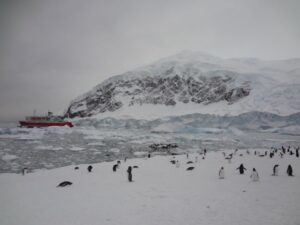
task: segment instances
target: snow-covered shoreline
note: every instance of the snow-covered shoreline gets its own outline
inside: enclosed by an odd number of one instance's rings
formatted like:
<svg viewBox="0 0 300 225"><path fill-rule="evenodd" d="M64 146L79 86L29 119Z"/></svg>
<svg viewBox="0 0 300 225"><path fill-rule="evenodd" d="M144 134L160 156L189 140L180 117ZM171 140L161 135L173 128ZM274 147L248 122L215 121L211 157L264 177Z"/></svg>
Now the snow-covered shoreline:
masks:
<svg viewBox="0 0 300 225"><path fill-rule="evenodd" d="M274 158L254 156L254 148L248 156L244 150L235 155L230 163L224 159L222 152L208 152L204 161L199 154L190 154L188 160L185 155L177 155L175 159L180 161L180 168L170 163L172 156L156 156L151 158L129 159L126 162L122 161L119 169L114 173L111 167L117 162L109 162L94 164L92 173L86 172L87 165L79 165L79 170L74 170L74 165L56 169L40 171L23 176L15 174L0 174L0 216L1 224L8 225L22 224L26 225L75 224L125 224L150 224L156 225L197 224L235 224L246 225L251 224L294 225L299 224L300 218L299 212L300 208L300 167L299 158L287 154L281 159L277 153ZM133 170L133 183L127 182L126 167L135 165L139 167ZM249 179L251 168L256 168L260 176L260 182L253 182ZM72 186L57 189L57 184L65 180L73 182ZM236 169L242 162L247 169L246 174L240 176ZM218 180L218 171L222 165L225 169L225 180ZM295 177L286 176L286 169L289 164L293 166ZM272 169L275 164L280 164L278 177L271 176ZM197 155L199 161L192 164L186 164L187 161L195 161ZM187 166L195 166L194 170L186 171ZM266 149L261 149L262 154Z"/></svg>

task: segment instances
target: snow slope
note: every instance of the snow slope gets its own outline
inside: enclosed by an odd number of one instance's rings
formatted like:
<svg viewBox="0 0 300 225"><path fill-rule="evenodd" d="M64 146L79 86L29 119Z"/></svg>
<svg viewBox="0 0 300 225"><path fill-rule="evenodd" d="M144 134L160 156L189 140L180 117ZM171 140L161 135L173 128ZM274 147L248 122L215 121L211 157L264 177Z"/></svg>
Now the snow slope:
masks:
<svg viewBox="0 0 300 225"><path fill-rule="evenodd" d="M70 166L53 170L39 171L23 176L15 174L0 174L0 225L51 225L55 224L66 225L99 224L106 225L180 225L185 224L230 225L234 224L245 225L261 224L268 225L298 225L300 220L300 176L300 168L299 157L285 155L283 159L276 155L273 159L254 156L254 150L264 152L265 149L252 149L250 157L242 151L235 155L231 163L226 162L221 152L208 152L205 160L201 159L200 155L191 155L188 160L185 155L175 156L180 162L179 168L169 162L172 156L156 156L149 159L131 159L121 163L121 167L116 173L112 173L112 167L115 162L96 164L92 173L88 173L86 169L87 165L80 165L80 170L74 170L74 166ZM138 165L139 169L133 169L133 183L128 183L126 176L126 170L129 165ZM249 177L252 166L256 168L260 176L260 182L252 182ZM242 162L247 169L246 175L239 175L236 169ZM285 172L288 164L293 166L295 177L288 177ZM270 176L274 164L280 164L278 177ZM61 188L55 187L59 183L66 180L73 182L72 186ZM219 180L217 174L222 165L225 169L225 180ZM194 161L197 156L199 161L192 164L185 164L189 160ZM192 165L196 168L192 171L186 171L187 167ZM239 156L241 152L244 156Z"/></svg>
<svg viewBox="0 0 300 225"><path fill-rule="evenodd" d="M236 115L251 111L256 111L276 113L280 115L287 115L300 112L300 101L298 97L300 93L300 59L267 61L251 58L223 59L199 52L184 51L176 55L165 58L146 66L110 78L98 85L90 91L72 101L66 114L72 117L86 117L93 116L106 117L107 115L118 116L146 117L151 116L160 117L159 114L170 116L175 112L179 115L191 113L205 113L222 115L227 114Z"/></svg>

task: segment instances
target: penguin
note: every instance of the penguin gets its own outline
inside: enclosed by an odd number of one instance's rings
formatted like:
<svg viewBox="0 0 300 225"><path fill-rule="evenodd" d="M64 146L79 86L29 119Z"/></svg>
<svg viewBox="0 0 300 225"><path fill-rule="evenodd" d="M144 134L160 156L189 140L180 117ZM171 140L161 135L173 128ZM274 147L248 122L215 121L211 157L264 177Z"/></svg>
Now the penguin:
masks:
<svg viewBox="0 0 300 225"><path fill-rule="evenodd" d="M232 163L231 162L232 157L228 158L228 163Z"/></svg>
<svg viewBox="0 0 300 225"><path fill-rule="evenodd" d="M130 165L127 170L128 176L128 181L131 182L132 182L132 168Z"/></svg>
<svg viewBox="0 0 300 225"><path fill-rule="evenodd" d="M188 167L186 170L190 171L194 169L194 167Z"/></svg>
<svg viewBox="0 0 300 225"><path fill-rule="evenodd" d="M273 170L273 174L271 175L275 176L278 176L279 166L277 163L275 166L274 164Z"/></svg>
<svg viewBox="0 0 300 225"><path fill-rule="evenodd" d="M116 165L113 165L113 172L116 172L117 168L118 168L118 164L114 164Z"/></svg>
<svg viewBox="0 0 300 225"><path fill-rule="evenodd" d="M291 165L288 165L287 172L288 176L295 176L293 174L293 170Z"/></svg>
<svg viewBox="0 0 300 225"><path fill-rule="evenodd" d="M255 182L259 181L259 177L258 173L254 167L252 173L250 176L250 178L253 179L251 180Z"/></svg>
<svg viewBox="0 0 300 225"><path fill-rule="evenodd" d="M26 167L25 166L22 170L22 174L23 176L28 172L28 168Z"/></svg>
<svg viewBox="0 0 300 225"><path fill-rule="evenodd" d="M87 167L88 172L92 172L93 167L90 165Z"/></svg>
<svg viewBox="0 0 300 225"><path fill-rule="evenodd" d="M175 165L176 161L174 160L170 160L170 164L171 163Z"/></svg>
<svg viewBox="0 0 300 225"><path fill-rule="evenodd" d="M283 145L282 147L282 151L285 155L286 150Z"/></svg>
<svg viewBox="0 0 300 225"><path fill-rule="evenodd" d="M231 163L231 160L233 156L232 152L231 154L228 154L230 155L224 158L229 161L227 162L230 163Z"/></svg>
<svg viewBox="0 0 300 225"><path fill-rule="evenodd" d="M61 183L56 186L58 187L63 187L72 185L72 182L68 181L65 181L61 182Z"/></svg>
<svg viewBox="0 0 300 225"><path fill-rule="evenodd" d="M219 171L219 179L224 179L225 177L224 167L222 166Z"/></svg>
<svg viewBox="0 0 300 225"><path fill-rule="evenodd" d="M243 165L242 163L236 170L239 170L240 174L244 174L244 171L247 170Z"/></svg>

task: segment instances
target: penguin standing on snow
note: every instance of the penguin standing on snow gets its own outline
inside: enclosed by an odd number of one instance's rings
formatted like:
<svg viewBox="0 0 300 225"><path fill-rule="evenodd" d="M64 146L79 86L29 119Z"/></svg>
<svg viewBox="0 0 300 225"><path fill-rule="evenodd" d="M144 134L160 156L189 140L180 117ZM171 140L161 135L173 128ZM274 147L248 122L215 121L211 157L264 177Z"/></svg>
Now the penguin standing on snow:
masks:
<svg viewBox="0 0 300 225"><path fill-rule="evenodd" d="M88 172L92 172L93 167L90 165L87 167Z"/></svg>
<svg viewBox="0 0 300 225"><path fill-rule="evenodd" d="M275 176L278 176L279 166L277 163L275 166L274 164L273 170L273 174L271 175Z"/></svg>
<svg viewBox="0 0 300 225"><path fill-rule="evenodd" d="M130 165L127 170L128 176L128 181L131 182L132 182L132 168Z"/></svg>
<svg viewBox="0 0 300 225"><path fill-rule="evenodd" d="M247 170L243 165L242 163L236 170L239 170L240 174L244 174L244 171Z"/></svg>
<svg viewBox="0 0 300 225"><path fill-rule="evenodd" d="M254 167L252 173L250 177L252 180L252 181L257 182L255 181L259 181L259 177L258 173Z"/></svg>
<svg viewBox="0 0 300 225"><path fill-rule="evenodd" d="M228 158L228 163L232 163L231 162L232 157Z"/></svg>
<svg viewBox="0 0 300 225"><path fill-rule="evenodd" d="M221 167L220 171L219 169L219 179L224 179L225 177L224 167Z"/></svg>
<svg viewBox="0 0 300 225"><path fill-rule="evenodd" d="M22 170L22 174L23 176L28 172L28 168L26 167L25 166Z"/></svg>
<svg viewBox="0 0 300 225"><path fill-rule="evenodd" d="M118 168L118 164L114 164L116 165L113 165L113 172L116 172L117 168Z"/></svg>
<svg viewBox="0 0 300 225"><path fill-rule="evenodd" d="M288 165L287 172L288 176L293 176L293 170L291 166L292 165Z"/></svg>

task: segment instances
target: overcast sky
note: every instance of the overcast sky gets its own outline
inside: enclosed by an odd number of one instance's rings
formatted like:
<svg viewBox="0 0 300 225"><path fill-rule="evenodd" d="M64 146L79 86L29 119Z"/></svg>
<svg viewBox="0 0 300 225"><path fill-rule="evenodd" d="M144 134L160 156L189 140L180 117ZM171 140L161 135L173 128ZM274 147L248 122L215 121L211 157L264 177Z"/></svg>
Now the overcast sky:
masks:
<svg viewBox="0 0 300 225"><path fill-rule="evenodd" d="M186 50L203 51L219 57L256 57L264 59L280 59L300 57L300 1L296 0L201 0L195 1L183 0L51 0L0 0L0 120L17 120L27 115L31 115L34 109L39 113L46 113L48 109L58 112L66 109L71 100L87 91L107 78L150 63L164 57Z"/></svg>

